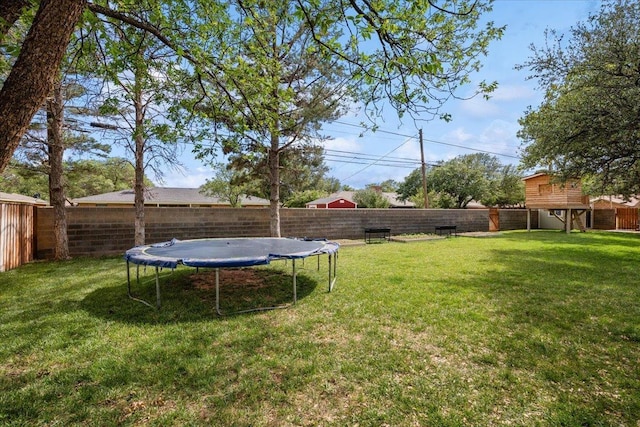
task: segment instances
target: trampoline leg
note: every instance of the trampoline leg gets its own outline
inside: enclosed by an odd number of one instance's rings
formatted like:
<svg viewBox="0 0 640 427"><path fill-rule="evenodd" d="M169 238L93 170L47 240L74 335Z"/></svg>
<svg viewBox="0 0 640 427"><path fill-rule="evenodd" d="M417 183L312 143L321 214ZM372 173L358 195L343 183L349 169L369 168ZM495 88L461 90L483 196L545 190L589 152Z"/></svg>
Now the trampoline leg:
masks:
<svg viewBox="0 0 640 427"><path fill-rule="evenodd" d="M128 289L127 287L128 293L128 295L131 299L132 295L131 293L130 274L130 267L128 259L127 261L127 283Z"/></svg>
<svg viewBox="0 0 640 427"><path fill-rule="evenodd" d="M131 289L131 284L130 267L128 259L127 261L127 289L128 297L133 300L140 302L152 308L154 308L152 304L140 298L133 296ZM161 308L160 289L158 273L158 267L156 267L155 281L156 283L156 294L157 300L155 308L160 309ZM137 284L140 284L139 271L140 265L136 264L136 280Z"/></svg>
<svg viewBox="0 0 640 427"><path fill-rule="evenodd" d="M337 276L337 253L336 251L333 255L331 254L328 255L328 265L329 269L328 274L329 279L328 292L331 292L335 283ZM332 255L333 257L333 271L332 268Z"/></svg>
<svg viewBox="0 0 640 427"><path fill-rule="evenodd" d="M297 300L297 281L296 262L295 257L293 260L292 258L293 274L293 304L296 304Z"/></svg>
<svg viewBox="0 0 640 427"><path fill-rule="evenodd" d="M220 305L219 298L220 300L219 285L219 268L215 268L215 282L216 302L216 310L217 314L221 316L223 315L220 310Z"/></svg>
<svg viewBox="0 0 640 427"><path fill-rule="evenodd" d="M160 292L159 275L158 268L156 265L155 270L155 274L156 290L156 294L157 300L156 305L157 309L161 309L161 296Z"/></svg>

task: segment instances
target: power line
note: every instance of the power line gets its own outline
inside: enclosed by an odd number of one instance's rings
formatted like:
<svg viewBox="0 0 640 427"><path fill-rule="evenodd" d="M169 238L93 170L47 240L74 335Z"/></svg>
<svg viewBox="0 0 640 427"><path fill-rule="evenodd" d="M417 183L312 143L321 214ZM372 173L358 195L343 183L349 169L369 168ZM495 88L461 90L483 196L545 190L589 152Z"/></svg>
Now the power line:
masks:
<svg viewBox="0 0 640 427"><path fill-rule="evenodd" d="M373 159L369 157L360 157L351 155L347 155L329 154L330 159L328 160L341 161L338 159L348 159L368 161L374 161L378 159ZM393 160L385 159L388 164L407 165L415 165L420 163L413 161Z"/></svg>
<svg viewBox="0 0 640 427"><path fill-rule="evenodd" d="M418 138L414 135L408 135L397 132L390 131L377 128L374 130L372 130L376 133L380 133L409 138L417 139ZM347 126L355 127L364 130L364 131L371 130L361 125L354 124L340 121L336 120L331 123L335 123Z"/></svg>
<svg viewBox="0 0 640 427"><path fill-rule="evenodd" d="M421 165L421 161L411 158L393 157L387 156L382 160L378 157L368 154L348 151L325 149L325 160L332 163L353 164L368 164L377 161L376 165L378 166L411 169L415 169ZM435 163L425 163L431 167L438 167L439 165Z"/></svg>
<svg viewBox="0 0 640 427"><path fill-rule="evenodd" d="M370 163L368 160L358 161L360 159L344 160L336 160L330 159L329 161L336 163L348 164L352 164L369 165ZM388 167L406 169L416 169L416 165L409 165L389 164L381 162L376 163L376 165L382 167Z"/></svg>
<svg viewBox="0 0 640 427"><path fill-rule="evenodd" d="M382 161L390 154L394 152L400 148L413 139L415 138L413 137L408 137L407 139L395 148L384 155L377 160L374 161L363 168L343 179L340 181L346 181L356 175L362 172L372 166L376 164L380 161Z"/></svg>
<svg viewBox="0 0 640 427"><path fill-rule="evenodd" d="M519 156L510 155L492 151L475 148L467 146L429 139L424 139L424 141L436 144L454 147L463 149L471 151L479 152L488 154L520 160ZM378 129L376 129L375 132L380 133L404 137L404 138L408 138L417 139L416 135L408 135L397 132L390 131ZM354 127L364 130L368 130L367 128L361 125L354 124L340 121L335 121L332 123L337 123L342 125Z"/></svg>
<svg viewBox="0 0 640 427"><path fill-rule="evenodd" d="M373 160L378 157L370 154L354 152L341 150L328 149L324 149L326 154L338 157L342 155L347 155L342 157L347 157L350 155L362 157L367 157ZM412 158L400 157L393 157L387 156L386 159L391 160L402 162L415 163L421 163L417 160ZM337 152L339 154L333 154Z"/></svg>
<svg viewBox="0 0 640 427"><path fill-rule="evenodd" d="M428 139L424 139L424 141L438 144L450 146L465 149L483 153L496 155L498 156L507 157L515 159L520 160L520 157L496 152L468 147L460 145L433 140Z"/></svg>

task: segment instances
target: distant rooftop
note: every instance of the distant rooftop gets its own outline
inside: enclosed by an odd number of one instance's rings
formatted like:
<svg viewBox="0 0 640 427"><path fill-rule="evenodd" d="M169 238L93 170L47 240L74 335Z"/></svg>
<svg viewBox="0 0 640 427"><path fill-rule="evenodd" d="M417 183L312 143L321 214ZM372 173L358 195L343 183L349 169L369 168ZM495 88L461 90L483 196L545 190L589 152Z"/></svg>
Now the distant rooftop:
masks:
<svg viewBox="0 0 640 427"><path fill-rule="evenodd" d="M31 196L27 196L19 194L0 192L0 202L19 203L23 204L44 205L48 205L47 201L39 198Z"/></svg>
<svg viewBox="0 0 640 427"><path fill-rule="evenodd" d="M201 194L198 188L182 188L160 187L153 187L145 190L145 205L156 206L228 206L229 202L223 201L217 197L212 197ZM134 190L128 189L113 192L79 198L70 200L75 205L134 205ZM241 199L241 206L268 206L270 201L260 198L248 196L243 196Z"/></svg>

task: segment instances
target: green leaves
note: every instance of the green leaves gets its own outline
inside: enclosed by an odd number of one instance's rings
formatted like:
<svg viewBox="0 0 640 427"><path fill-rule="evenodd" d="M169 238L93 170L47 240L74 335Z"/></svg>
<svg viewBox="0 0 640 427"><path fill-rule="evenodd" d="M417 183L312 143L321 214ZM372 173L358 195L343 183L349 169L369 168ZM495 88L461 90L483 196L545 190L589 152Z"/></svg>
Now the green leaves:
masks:
<svg viewBox="0 0 640 427"><path fill-rule="evenodd" d="M579 23L571 29L569 42L561 43L562 37L554 32L547 32L547 45L543 48L532 47L533 56L520 68L529 67L545 91L545 100L535 109L530 109L520 121L522 128L518 135L525 141L523 161L527 167L543 166L552 168L560 177L593 176L604 186L628 195L640 192L640 149L638 145L640 108L637 100L640 96L640 70L636 65L640 59L640 5L636 2L624 0L611 0L604 4L599 14L592 15L586 23Z"/></svg>
<svg viewBox="0 0 640 427"><path fill-rule="evenodd" d="M250 187L245 183L240 182L241 178L238 173L222 164L217 163L212 166L216 172L215 178L205 180L207 182L200 187L200 192L208 196L221 198L221 201L228 202L233 207L241 207L241 197L250 193Z"/></svg>
<svg viewBox="0 0 640 427"><path fill-rule="evenodd" d="M429 193L430 207L451 208L465 208L470 201L474 200L489 206L512 206L524 202L524 189L519 171L512 165L502 166L496 157L483 153L477 153L469 155L462 155L445 162L440 162L429 170L427 176L427 184ZM413 199L423 200L421 169L416 169L409 174L403 183L399 185L398 191L402 200Z"/></svg>
<svg viewBox="0 0 640 427"><path fill-rule="evenodd" d="M388 199L382 195L382 193L372 188L361 190L356 191L353 196L353 201L357 203L359 208L387 208L391 205Z"/></svg>

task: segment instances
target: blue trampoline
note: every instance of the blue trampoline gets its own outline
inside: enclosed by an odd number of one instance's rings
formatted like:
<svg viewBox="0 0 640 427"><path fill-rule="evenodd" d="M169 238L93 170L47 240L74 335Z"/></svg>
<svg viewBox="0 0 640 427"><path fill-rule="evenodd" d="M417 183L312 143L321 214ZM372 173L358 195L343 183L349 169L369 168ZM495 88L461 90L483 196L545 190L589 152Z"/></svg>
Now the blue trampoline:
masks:
<svg viewBox="0 0 640 427"><path fill-rule="evenodd" d="M180 264L191 267L216 269L216 310L219 315L231 313L221 313L219 291L219 268L247 267L268 264L273 260L291 260L293 273L293 304L297 301L296 270L296 260L314 256L318 257L318 270L320 266L320 255L327 255L329 268L328 290L331 291L335 283L337 271L337 255L340 244L324 240L318 240L290 238L240 238L218 239L173 240L166 242L135 247L126 251L128 296L149 306L152 304L133 296L131 292L130 263L138 266L136 277L139 283L139 265L155 266L156 298L156 308L161 308L161 300L158 271L161 267L175 269ZM259 307L241 312L283 308L287 306L277 306L275 307Z"/></svg>

